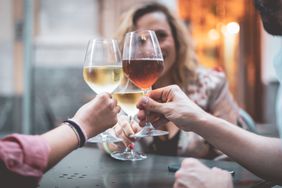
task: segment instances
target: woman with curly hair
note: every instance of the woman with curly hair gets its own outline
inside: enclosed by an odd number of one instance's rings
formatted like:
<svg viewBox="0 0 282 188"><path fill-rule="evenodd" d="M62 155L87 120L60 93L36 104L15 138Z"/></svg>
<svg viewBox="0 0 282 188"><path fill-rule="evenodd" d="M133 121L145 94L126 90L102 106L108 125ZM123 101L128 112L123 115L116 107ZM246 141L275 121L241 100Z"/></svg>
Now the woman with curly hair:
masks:
<svg viewBox="0 0 282 188"><path fill-rule="evenodd" d="M204 68L199 65L195 52L193 42L191 35L181 20L172 14L167 7L158 3L152 3L135 7L126 12L123 16L117 32L117 37L120 42L121 50L123 46L125 34L132 31L139 30L154 30L157 36L164 60L164 70L152 89L163 87L169 85L176 84L185 92L187 96L203 109L211 114L236 124L239 118L239 109L237 105L234 101L228 89L227 81L224 73L219 71ZM195 133L182 131L173 124L170 122L165 125L158 128L169 132L168 136L154 137L150 137L140 140L141 146L144 152L157 153L157 154L186 156L211 159L216 157L221 153L214 148L201 137ZM140 130L136 122L129 124L124 118L120 117L119 123L114 127L115 133L124 139L124 144L127 145L133 141L129 136ZM124 145L111 143L102 145L105 150L110 152L124 149Z"/></svg>

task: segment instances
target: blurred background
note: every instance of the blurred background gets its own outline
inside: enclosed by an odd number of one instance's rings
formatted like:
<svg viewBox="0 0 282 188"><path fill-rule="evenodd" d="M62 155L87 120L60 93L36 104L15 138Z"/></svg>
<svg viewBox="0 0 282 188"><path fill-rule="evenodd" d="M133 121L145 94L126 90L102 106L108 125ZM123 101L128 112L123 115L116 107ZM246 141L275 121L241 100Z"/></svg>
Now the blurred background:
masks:
<svg viewBox="0 0 282 188"><path fill-rule="evenodd" d="M26 0L0 0L0 134L4 135L13 132L32 134L37 134L47 131L74 114L79 107L95 95L83 80L82 69L85 52L88 40L95 37L113 37L116 29L120 15L130 7L138 3L150 2L154 0ZM258 15L253 6L253 1L246 0L155 0L166 5L174 11L192 31L199 59L204 66L222 68L227 75L231 90L237 102L250 114L257 124L258 130L265 134L277 136L275 112L275 102L277 90L279 84L273 72L272 62L281 47L281 38L271 36L264 32Z"/></svg>

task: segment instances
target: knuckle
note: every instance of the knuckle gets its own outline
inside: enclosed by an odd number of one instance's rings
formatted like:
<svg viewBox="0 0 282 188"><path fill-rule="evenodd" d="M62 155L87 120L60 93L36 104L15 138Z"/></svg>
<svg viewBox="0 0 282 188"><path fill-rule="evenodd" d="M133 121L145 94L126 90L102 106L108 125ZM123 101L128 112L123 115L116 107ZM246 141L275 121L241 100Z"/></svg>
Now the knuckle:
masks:
<svg viewBox="0 0 282 188"><path fill-rule="evenodd" d="M115 126L114 129L114 130L116 134L116 135L120 135L122 131L120 127L119 126Z"/></svg>
<svg viewBox="0 0 282 188"><path fill-rule="evenodd" d="M175 84L171 86L172 90L179 90L180 89L178 85Z"/></svg>
<svg viewBox="0 0 282 188"><path fill-rule="evenodd" d="M193 158L187 158L183 160L182 165L185 166L193 166L198 163L199 163L198 160L197 160Z"/></svg>
<svg viewBox="0 0 282 188"><path fill-rule="evenodd" d="M118 114L121 110L121 107L119 106L117 106L118 112L117 112Z"/></svg>
<svg viewBox="0 0 282 188"><path fill-rule="evenodd" d="M181 176L182 171L181 167L177 172L176 170L175 177L178 178L179 178L180 174Z"/></svg>
<svg viewBox="0 0 282 188"><path fill-rule="evenodd" d="M128 137L132 135L133 133L134 135L133 129L132 131L131 127L127 127L126 130L126 134Z"/></svg>
<svg viewBox="0 0 282 188"><path fill-rule="evenodd" d="M114 111L114 115L117 116L121 109L119 106L116 106L114 110L112 111ZM119 119L118 116L117 119Z"/></svg>
<svg viewBox="0 0 282 188"><path fill-rule="evenodd" d="M165 116L171 113L172 110L170 106L168 104L166 109L165 107L163 110L163 112Z"/></svg>
<svg viewBox="0 0 282 188"><path fill-rule="evenodd" d="M113 119L113 124L116 124L118 121L117 117L115 116Z"/></svg>
<svg viewBox="0 0 282 188"><path fill-rule="evenodd" d="M119 123L121 128L124 129L126 129L127 125L127 122L125 120L121 120Z"/></svg>
<svg viewBox="0 0 282 188"><path fill-rule="evenodd" d="M137 123L135 122L132 124L132 128L134 132L136 132L140 130L141 129Z"/></svg>
<svg viewBox="0 0 282 188"><path fill-rule="evenodd" d="M109 104L110 109L113 110L114 110L115 106L115 102L112 100L110 100L108 106Z"/></svg>
<svg viewBox="0 0 282 188"><path fill-rule="evenodd" d="M101 93L103 94L97 95L103 100L107 100L108 99L108 95L105 93Z"/></svg>

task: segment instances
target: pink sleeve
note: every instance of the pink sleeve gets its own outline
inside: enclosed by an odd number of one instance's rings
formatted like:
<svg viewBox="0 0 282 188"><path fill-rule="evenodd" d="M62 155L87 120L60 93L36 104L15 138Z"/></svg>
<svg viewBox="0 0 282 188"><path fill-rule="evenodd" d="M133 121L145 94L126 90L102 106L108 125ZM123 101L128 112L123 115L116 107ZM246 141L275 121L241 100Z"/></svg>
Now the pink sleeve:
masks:
<svg viewBox="0 0 282 188"><path fill-rule="evenodd" d="M48 156L49 148L48 144L44 139L39 136L30 136L26 135L12 134L0 140L0 174L6 174L5 177L9 179L12 179L20 185L20 181L31 183L27 185L37 184L42 176L47 166L48 160Z"/></svg>

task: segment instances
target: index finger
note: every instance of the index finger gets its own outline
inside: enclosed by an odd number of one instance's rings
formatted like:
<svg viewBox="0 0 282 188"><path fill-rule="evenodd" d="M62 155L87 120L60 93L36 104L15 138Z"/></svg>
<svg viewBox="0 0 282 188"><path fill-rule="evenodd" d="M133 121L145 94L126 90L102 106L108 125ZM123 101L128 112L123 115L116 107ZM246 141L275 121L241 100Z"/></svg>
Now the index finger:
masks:
<svg viewBox="0 0 282 188"><path fill-rule="evenodd" d="M159 102L169 102L173 97L174 99L175 92L179 90L180 89L181 92L181 89L178 87L180 86L174 85L170 85L165 87L164 87L153 90L148 94L149 97Z"/></svg>
<svg viewBox="0 0 282 188"><path fill-rule="evenodd" d="M146 96L141 98L137 104L138 105L136 105L138 109L142 110L145 108L143 107L148 101L148 97L149 97L154 100L158 102L165 102L167 101L167 97L169 93L170 93L170 88L171 90L170 86L165 87L156 89L155 89L149 92L149 94L148 94L146 98ZM168 94L166 94L167 92Z"/></svg>
<svg viewBox="0 0 282 188"><path fill-rule="evenodd" d="M149 92L148 97L149 97L157 101L162 101L164 95L166 91L167 89L168 91L168 87L163 87L165 88L161 88L155 89Z"/></svg>

